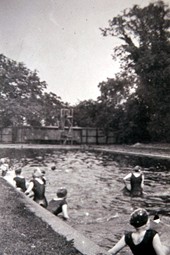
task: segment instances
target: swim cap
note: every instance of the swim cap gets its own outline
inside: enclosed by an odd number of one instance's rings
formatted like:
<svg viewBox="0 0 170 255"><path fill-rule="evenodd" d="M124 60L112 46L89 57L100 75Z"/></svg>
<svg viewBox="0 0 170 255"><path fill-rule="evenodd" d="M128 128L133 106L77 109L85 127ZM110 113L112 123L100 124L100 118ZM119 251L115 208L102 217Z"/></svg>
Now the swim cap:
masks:
<svg viewBox="0 0 170 255"><path fill-rule="evenodd" d="M141 167L137 165L137 166L134 167L134 171L136 172L140 172L141 168Z"/></svg>
<svg viewBox="0 0 170 255"><path fill-rule="evenodd" d="M148 213L145 209L140 208L136 209L131 215L130 222L130 224L136 228L138 228L146 224L148 220Z"/></svg>
<svg viewBox="0 0 170 255"><path fill-rule="evenodd" d="M67 189L63 188L60 188L59 190L58 188L57 195L60 199L61 198L66 196L67 194Z"/></svg>

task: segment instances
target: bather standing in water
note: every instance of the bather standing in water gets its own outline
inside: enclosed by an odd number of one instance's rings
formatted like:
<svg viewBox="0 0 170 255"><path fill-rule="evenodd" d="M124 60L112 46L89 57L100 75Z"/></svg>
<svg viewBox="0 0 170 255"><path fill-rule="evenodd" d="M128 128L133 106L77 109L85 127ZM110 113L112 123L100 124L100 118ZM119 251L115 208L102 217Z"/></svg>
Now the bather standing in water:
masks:
<svg viewBox="0 0 170 255"><path fill-rule="evenodd" d="M33 175L33 179L31 180L29 185L26 191L25 192L26 195L29 195L32 190L33 192L33 200L43 207L46 208L47 208L47 200L45 196L45 183L43 178L43 174L39 168L37 168L36 170L35 168Z"/></svg>
<svg viewBox="0 0 170 255"><path fill-rule="evenodd" d="M8 173L6 172L10 169L9 162L10 162L8 158L1 158L0 161L0 166L1 176L3 177Z"/></svg>
<svg viewBox="0 0 170 255"><path fill-rule="evenodd" d="M125 182L125 188L124 190L126 194L129 193L132 197L136 197L143 196L144 180L144 175L141 171L141 170L140 166L135 166L134 171L131 173L130 173L123 178L124 184ZM128 187L128 181L130 181L130 190Z"/></svg>
<svg viewBox="0 0 170 255"><path fill-rule="evenodd" d="M22 170L21 168L17 168L15 171L15 175L16 175L14 178L14 180L16 184L16 188L23 192L25 192L27 188L26 187L26 181L25 177L21 175L22 171Z"/></svg>

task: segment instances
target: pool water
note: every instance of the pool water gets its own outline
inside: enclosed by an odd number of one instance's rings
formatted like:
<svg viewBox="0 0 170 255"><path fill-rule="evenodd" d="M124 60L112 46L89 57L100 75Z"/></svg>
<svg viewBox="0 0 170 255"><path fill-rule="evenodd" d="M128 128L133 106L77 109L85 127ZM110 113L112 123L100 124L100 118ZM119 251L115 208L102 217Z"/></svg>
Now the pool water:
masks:
<svg viewBox="0 0 170 255"><path fill-rule="evenodd" d="M13 161L16 165L20 161L24 162L23 175L29 180L31 179L34 167L38 166L46 172L46 177L47 181L46 188L46 196L48 201L55 197L58 187L66 187L68 191L68 211L70 218L67 223L105 249L110 249L125 231L132 229L128 223L130 213L138 207L144 207L150 212L151 217L157 212L160 216L162 221L169 229L170 221L170 213L169 209L170 203L170 174L167 168L152 167L152 166L143 167L143 171L145 175L145 185L144 189L145 193L143 198L133 198L123 195L122 190L124 186L122 178L132 170L131 159L122 157L118 159L115 155L84 151L47 150L35 151L31 150L26 153L17 153L13 154ZM126 249L119 254L128 254ZM50 169L55 165L55 170Z"/></svg>

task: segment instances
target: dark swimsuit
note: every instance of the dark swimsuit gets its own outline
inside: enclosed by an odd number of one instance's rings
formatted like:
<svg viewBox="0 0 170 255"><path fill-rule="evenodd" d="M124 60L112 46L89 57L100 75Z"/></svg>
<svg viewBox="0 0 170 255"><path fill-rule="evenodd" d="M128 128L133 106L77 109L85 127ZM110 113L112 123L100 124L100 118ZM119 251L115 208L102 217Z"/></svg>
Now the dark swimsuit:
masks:
<svg viewBox="0 0 170 255"><path fill-rule="evenodd" d="M130 194L131 192L131 196L136 197L134 196L138 197L136 196L141 196L143 195L143 191L141 186L142 180L142 175L139 175L137 178L132 172L131 180L130 178L131 189Z"/></svg>
<svg viewBox="0 0 170 255"><path fill-rule="evenodd" d="M150 230L147 230L142 241L138 244L136 246L133 242L132 236L132 232L129 232L125 234L125 243L129 246L131 250L134 255L146 255L144 254L152 255L156 255L156 253L153 247L153 244L152 244L154 236L158 233L154 230L152 229L148 229Z"/></svg>
<svg viewBox="0 0 170 255"><path fill-rule="evenodd" d="M15 176L17 177L14 177L14 181L16 182L16 187L19 188L24 192L26 191L26 182L25 178L19 176Z"/></svg>
<svg viewBox="0 0 170 255"><path fill-rule="evenodd" d="M48 207L47 209L57 216L58 214L62 212L62 206L65 204L67 204L66 199L58 200L53 199L49 202Z"/></svg>
<svg viewBox="0 0 170 255"><path fill-rule="evenodd" d="M42 206L46 208L47 206L47 201L45 195L45 185L43 181L43 184L39 183L36 179L34 179L30 181L33 182L34 185L32 190L34 194L34 196L33 200Z"/></svg>

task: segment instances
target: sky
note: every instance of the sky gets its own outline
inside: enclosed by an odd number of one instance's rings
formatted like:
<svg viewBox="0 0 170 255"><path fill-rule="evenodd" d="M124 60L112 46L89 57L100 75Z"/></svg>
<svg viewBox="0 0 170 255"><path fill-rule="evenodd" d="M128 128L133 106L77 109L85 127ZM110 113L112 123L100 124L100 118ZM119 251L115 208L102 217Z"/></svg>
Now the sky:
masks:
<svg viewBox="0 0 170 255"><path fill-rule="evenodd" d="M108 20L119 14L126 8L130 8L137 4L142 7L147 5L152 1L146 0L0 0L0 53L4 54L5 56L18 62L22 62L31 70L37 70L41 81L47 81L47 91L52 92L61 97L62 101L67 102L72 105L76 104L84 100L96 100L100 93L98 84L103 81L107 81L107 78L113 78L115 73L119 72L119 64L112 59L113 49L115 46L120 45L120 41L116 38L110 37L103 37L99 28L104 28L108 26Z"/></svg>

